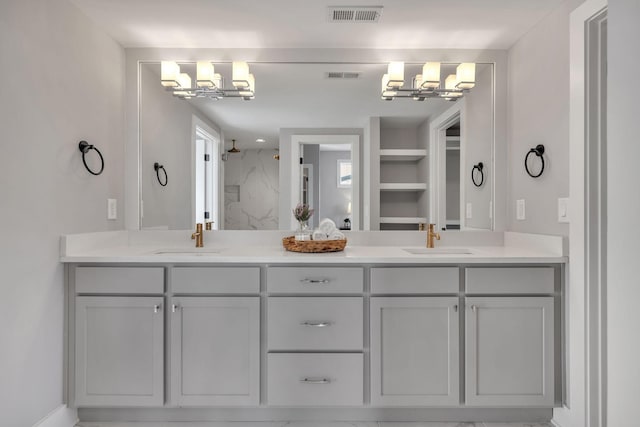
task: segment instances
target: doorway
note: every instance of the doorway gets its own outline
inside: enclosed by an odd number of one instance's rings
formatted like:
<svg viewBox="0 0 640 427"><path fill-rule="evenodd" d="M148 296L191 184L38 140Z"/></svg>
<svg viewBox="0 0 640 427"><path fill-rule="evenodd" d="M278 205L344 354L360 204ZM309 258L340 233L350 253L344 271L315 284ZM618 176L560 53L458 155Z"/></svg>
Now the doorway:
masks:
<svg viewBox="0 0 640 427"><path fill-rule="evenodd" d="M218 133L201 122L194 116L193 137L192 162L193 167L192 182L192 216L194 224L212 222L212 229L217 230L222 229L221 221L220 184L221 167L220 156L220 139Z"/></svg>

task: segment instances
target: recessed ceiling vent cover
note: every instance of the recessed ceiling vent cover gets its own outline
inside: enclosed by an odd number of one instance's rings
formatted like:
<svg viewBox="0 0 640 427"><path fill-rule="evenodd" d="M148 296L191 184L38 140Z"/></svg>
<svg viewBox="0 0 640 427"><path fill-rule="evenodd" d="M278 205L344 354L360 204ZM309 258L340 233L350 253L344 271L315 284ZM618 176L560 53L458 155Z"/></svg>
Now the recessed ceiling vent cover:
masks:
<svg viewBox="0 0 640 427"><path fill-rule="evenodd" d="M375 23L379 20L383 7L381 6L360 7L356 6L328 6L328 18L329 22L356 23Z"/></svg>
<svg viewBox="0 0 640 427"><path fill-rule="evenodd" d="M356 72L325 72L325 77L329 79L355 79L359 78L360 73Z"/></svg>

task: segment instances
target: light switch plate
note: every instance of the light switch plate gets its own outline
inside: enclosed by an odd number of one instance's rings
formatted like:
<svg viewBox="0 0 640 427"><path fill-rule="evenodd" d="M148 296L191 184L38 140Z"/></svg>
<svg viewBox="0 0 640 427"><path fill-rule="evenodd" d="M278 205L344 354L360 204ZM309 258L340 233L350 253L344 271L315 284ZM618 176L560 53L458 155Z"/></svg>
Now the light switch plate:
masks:
<svg viewBox="0 0 640 427"><path fill-rule="evenodd" d="M568 223L570 222L569 217L569 198L558 198L558 222L561 223Z"/></svg>
<svg viewBox="0 0 640 427"><path fill-rule="evenodd" d="M117 199L108 199L107 208L107 219L110 220L116 220L117 218Z"/></svg>
<svg viewBox="0 0 640 427"><path fill-rule="evenodd" d="M524 220L526 219L525 208L525 201L524 199L520 199L516 201L516 219L519 220Z"/></svg>
<svg viewBox="0 0 640 427"><path fill-rule="evenodd" d="M473 216L472 209L472 203L468 202L470 203L466 203L466 219L472 219L472 214Z"/></svg>

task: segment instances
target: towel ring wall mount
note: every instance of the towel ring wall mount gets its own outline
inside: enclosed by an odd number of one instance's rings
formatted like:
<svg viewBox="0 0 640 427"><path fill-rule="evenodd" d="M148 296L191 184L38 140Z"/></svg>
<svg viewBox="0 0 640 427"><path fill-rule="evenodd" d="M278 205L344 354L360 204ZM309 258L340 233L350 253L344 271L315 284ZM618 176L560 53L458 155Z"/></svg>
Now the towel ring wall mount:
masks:
<svg viewBox="0 0 640 427"><path fill-rule="evenodd" d="M168 176L166 170L162 164L161 166L158 162L154 162L154 169L156 173L157 179L160 185L164 187L168 184ZM162 170L164 174L164 184L162 181L160 177L160 170Z"/></svg>
<svg viewBox="0 0 640 427"><path fill-rule="evenodd" d="M540 144L535 147L530 149L526 155L524 160L524 164L527 174L533 178L538 178L543 174L545 166L545 161L543 155L545 151L544 145ZM535 154L535 158L540 158L541 166L540 170L537 174L533 174L529 169L528 162L530 154Z"/></svg>
<svg viewBox="0 0 640 427"><path fill-rule="evenodd" d="M82 153L82 160L84 165L88 172L95 176L99 175L103 172L105 164L104 159L101 153L95 146L90 144L85 140L79 142L78 148ZM93 149L98 155L100 159L101 165L99 171L95 172L89 167L86 161L85 155Z"/></svg>
<svg viewBox="0 0 640 427"><path fill-rule="evenodd" d="M480 162L472 167L471 178L473 183L476 187L480 187L483 185L484 181L484 172L483 170L484 166L482 162ZM479 172L480 176L480 181L479 184L476 180L476 170Z"/></svg>

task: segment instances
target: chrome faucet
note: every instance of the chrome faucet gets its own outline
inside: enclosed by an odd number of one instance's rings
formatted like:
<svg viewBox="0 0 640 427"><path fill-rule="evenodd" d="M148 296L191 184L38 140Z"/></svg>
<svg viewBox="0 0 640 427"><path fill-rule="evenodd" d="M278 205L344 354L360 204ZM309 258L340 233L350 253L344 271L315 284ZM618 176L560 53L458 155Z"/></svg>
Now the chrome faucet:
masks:
<svg viewBox="0 0 640 427"><path fill-rule="evenodd" d="M203 224L201 223L197 223L196 226L196 232L192 233L191 238L192 240L196 240L196 247L203 247Z"/></svg>
<svg viewBox="0 0 640 427"><path fill-rule="evenodd" d="M430 224L428 225L427 238L426 247L429 248L434 248L434 239L436 240L440 240L440 234L435 232L434 230L435 224Z"/></svg>

